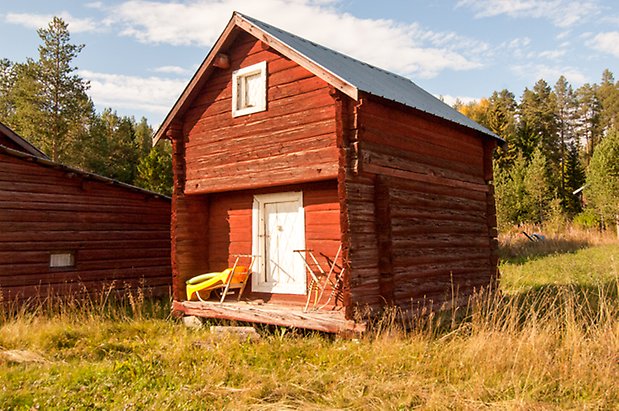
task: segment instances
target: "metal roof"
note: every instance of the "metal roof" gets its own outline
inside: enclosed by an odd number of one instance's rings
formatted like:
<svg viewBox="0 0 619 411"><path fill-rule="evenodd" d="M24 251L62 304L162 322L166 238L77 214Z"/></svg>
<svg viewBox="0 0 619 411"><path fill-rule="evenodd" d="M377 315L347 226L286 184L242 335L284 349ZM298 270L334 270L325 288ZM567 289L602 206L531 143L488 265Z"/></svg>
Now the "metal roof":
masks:
<svg viewBox="0 0 619 411"><path fill-rule="evenodd" d="M421 88L407 78L395 74L363 62L305 39L258 20L236 12L236 14L288 46L316 64L363 92L390 100L464 126L502 141L503 139L491 131L475 122Z"/></svg>

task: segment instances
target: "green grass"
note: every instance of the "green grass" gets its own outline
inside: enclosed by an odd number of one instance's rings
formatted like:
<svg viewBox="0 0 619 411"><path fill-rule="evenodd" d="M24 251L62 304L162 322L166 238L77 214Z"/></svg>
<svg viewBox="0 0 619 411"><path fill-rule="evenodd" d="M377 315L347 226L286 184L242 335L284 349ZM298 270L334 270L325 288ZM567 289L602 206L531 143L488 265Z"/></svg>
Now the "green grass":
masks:
<svg viewBox="0 0 619 411"><path fill-rule="evenodd" d="M606 244L594 247L584 248L563 252L559 251L541 258L536 256L531 258L519 257L501 263L500 268L502 289L510 293L519 292L525 289L537 288L552 285L566 285L571 284L586 287L596 287L601 284L614 283L619 277L619 244Z"/></svg>
<svg viewBox="0 0 619 411"><path fill-rule="evenodd" d="M0 358L0 409L110 409L114 410L165 409L333 409L374 410L391 409L616 409L619 405L619 304L616 297L619 245L611 244L544 255L531 252L531 258L522 255L501 265L504 293L480 296L467 309L446 317L459 320L440 324L440 316L425 318L415 330L406 333L394 327L351 341L313 333L303 335L281 329L261 329L262 338L257 343L213 334L206 328L192 331L168 315L168 301L151 302L138 296L120 304L104 300L85 303L75 302L0 315L0 350L27 350L43 357L45 362L16 363Z"/></svg>

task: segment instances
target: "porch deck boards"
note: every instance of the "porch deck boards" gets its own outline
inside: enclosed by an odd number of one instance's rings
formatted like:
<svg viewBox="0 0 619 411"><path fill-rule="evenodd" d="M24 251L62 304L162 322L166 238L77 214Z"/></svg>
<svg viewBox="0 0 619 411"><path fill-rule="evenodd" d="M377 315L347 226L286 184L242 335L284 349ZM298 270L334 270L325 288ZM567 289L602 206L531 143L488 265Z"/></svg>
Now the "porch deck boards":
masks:
<svg viewBox="0 0 619 411"><path fill-rule="evenodd" d="M365 324L346 319L343 311L332 310L303 312L302 307L270 304L260 305L250 301L228 302L221 304L217 302L173 301L173 311L181 312L185 314L208 318L213 318L266 324L300 328L340 334L363 333L365 329Z"/></svg>

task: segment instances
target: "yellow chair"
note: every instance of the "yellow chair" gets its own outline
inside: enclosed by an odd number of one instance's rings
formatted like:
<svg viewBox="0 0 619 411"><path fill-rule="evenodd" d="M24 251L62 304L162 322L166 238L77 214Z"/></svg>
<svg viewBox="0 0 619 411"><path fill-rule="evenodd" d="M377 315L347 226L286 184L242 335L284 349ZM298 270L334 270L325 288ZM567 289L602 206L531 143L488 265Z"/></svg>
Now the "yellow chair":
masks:
<svg viewBox="0 0 619 411"><path fill-rule="evenodd" d="M228 268L221 272L208 273L199 275L192 278L186 282L187 300L191 300L194 296L199 300L203 302L209 298L211 291L224 288L223 294L221 298L222 303L229 289L240 289L238 299L240 299L249 275L248 267L235 265L233 268ZM201 291L204 295L200 295ZM232 271L235 274L231 275Z"/></svg>

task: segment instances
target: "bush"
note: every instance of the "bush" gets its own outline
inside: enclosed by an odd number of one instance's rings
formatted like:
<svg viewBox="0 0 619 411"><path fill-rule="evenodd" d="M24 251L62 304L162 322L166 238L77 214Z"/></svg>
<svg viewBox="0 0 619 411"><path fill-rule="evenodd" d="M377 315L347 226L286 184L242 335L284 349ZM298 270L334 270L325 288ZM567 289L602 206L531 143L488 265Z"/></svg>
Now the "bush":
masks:
<svg viewBox="0 0 619 411"><path fill-rule="evenodd" d="M592 210L587 208L575 216L573 220L573 224L578 228L583 229L590 229L599 228L600 224L600 219L598 214Z"/></svg>

